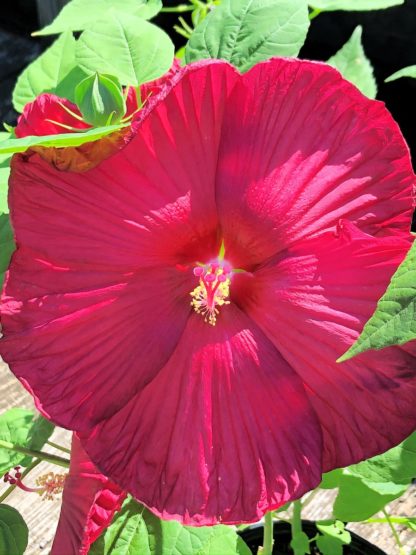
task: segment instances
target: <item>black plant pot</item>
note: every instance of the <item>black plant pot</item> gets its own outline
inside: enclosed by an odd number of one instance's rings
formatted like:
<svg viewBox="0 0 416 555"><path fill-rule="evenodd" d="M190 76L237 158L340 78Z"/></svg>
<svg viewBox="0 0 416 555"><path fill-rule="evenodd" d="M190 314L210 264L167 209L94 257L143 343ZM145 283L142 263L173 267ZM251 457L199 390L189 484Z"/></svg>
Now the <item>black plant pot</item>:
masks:
<svg viewBox="0 0 416 555"><path fill-rule="evenodd" d="M293 551L290 547L291 535L291 529L289 524L285 522L277 522L274 526L274 531L275 545L273 551L273 555L293 555ZM351 531L351 544L344 546L343 555L388 555L383 551ZM254 555L257 555L258 549L263 543L263 525L254 525L239 532L240 535L247 544ZM315 537L318 533L315 523L311 521L302 520L302 530L311 538ZM311 544L311 554L316 555L321 554L313 541Z"/></svg>

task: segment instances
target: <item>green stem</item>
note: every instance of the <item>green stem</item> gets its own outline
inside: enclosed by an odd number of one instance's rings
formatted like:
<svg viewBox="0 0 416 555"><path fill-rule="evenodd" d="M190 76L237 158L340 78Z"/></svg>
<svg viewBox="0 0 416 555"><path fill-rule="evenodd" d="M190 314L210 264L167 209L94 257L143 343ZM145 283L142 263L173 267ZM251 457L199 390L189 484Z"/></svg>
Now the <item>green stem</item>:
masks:
<svg viewBox="0 0 416 555"><path fill-rule="evenodd" d="M389 515L389 519L385 518L371 518L364 520L366 521L361 521L361 523L370 523L368 524L375 523L388 523L389 521L393 523L400 524L405 524L409 521L407 517L403 517L393 516Z"/></svg>
<svg viewBox="0 0 416 555"><path fill-rule="evenodd" d="M262 555L272 555L274 541L273 532L273 516L272 512L265 513L264 520L263 545L262 549L258 552Z"/></svg>
<svg viewBox="0 0 416 555"><path fill-rule="evenodd" d="M397 545L398 546L400 555L406 555L403 544L402 543L390 517L386 510L383 507L382 511L385 516L386 520L389 525Z"/></svg>
<svg viewBox="0 0 416 555"><path fill-rule="evenodd" d="M182 13L192 11L195 9L193 6L183 4L178 6L170 7L163 7L161 10L162 13Z"/></svg>
<svg viewBox="0 0 416 555"><path fill-rule="evenodd" d="M52 447L53 447L63 452L70 454L71 452L71 450L65 447L59 445L53 442L48 440L46 443Z"/></svg>
<svg viewBox="0 0 416 555"><path fill-rule="evenodd" d="M309 14L309 20L312 20L318 16L322 11L322 10L315 8L317 9L313 9Z"/></svg>
<svg viewBox="0 0 416 555"><path fill-rule="evenodd" d="M191 35L193 31L193 29L184 19L184 18L180 16L178 19L181 24L183 29L188 33Z"/></svg>
<svg viewBox="0 0 416 555"><path fill-rule="evenodd" d="M32 462L30 466L25 469L22 473L22 479L26 476L37 466L41 463L41 459L37 459ZM17 486L15 485L11 485L3 494L0 498L0 503L3 503L10 494L15 490Z"/></svg>
<svg viewBox="0 0 416 555"><path fill-rule="evenodd" d="M200 0L190 0L194 7L201 9L205 9L209 6L208 5L207 3Z"/></svg>
<svg viewBox="0 0 416 555"><path fill-rule="evenodd" d="M298 499L293 502L293 512L291 524L292 537L296 535L301 532L302 532L301 513L302 509L302 504L300 500Z"/></svg>
<svg viewBox="0 0 416 555"><path fill-rule="evenodd" d="M66 459L59 456L44 452L26 448L0 439L0 448L3 448L24 454L25 455L33 457L53 463L63 467L68 468L70 461Z"/></svg>
<svg viewBox="0 0 416 555"><path fill-rule="evenodd" d="M299 555L304 554L304 550L297 549L297 539L302 533L302 525L301 518L302 504L300 499L293 501L293 511L291 523L291 529L292 541L291 546L293 550L295 555Z"/></svg>

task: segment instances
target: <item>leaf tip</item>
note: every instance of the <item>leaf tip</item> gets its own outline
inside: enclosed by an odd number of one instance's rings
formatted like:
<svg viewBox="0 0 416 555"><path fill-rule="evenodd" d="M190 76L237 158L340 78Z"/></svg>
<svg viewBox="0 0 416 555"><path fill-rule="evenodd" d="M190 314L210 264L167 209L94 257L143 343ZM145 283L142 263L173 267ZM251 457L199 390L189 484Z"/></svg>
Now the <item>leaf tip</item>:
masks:
<svg viewBox="0 0 416 555"><path fill-rule="evenodd" d="M341 363L346 361L353 357L355 353L354 352L352 348L350 348L342 355L336 360L336 363Z"/></svg>

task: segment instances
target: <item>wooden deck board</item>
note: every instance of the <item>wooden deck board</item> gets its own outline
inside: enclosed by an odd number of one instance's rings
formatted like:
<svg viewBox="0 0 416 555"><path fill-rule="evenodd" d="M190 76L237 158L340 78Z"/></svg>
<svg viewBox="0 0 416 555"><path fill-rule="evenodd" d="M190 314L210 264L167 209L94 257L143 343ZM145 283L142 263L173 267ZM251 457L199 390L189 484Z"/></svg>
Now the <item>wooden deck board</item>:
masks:
<svg viewBox="0 0 416 555"><path fill-rule="evenodd" d="M28 494L16 489L8 498L7 502L21 512L29 527L30 534L28 547L25 555L48 555L51 546L60 510L60 500L48 501L43 501L34 494ZM9 371L6 365L0 362L0 412L12 407L34 408L31 397ZM350 524L349 528L386 551L387 555L398 555L398 550L395 543L388 525L360 524ZM334 497L334 491L326 491L322 490L316 495L311 503L304 510L303 517L313 520L330 518L332 505ZM416 487L411 487L405 496L390 505L389 510L391 514L410 516L416 516ZM404 528L398 527L399 536L409 555L416 547L416 534ZM68 448L70 442L70 432L60 428L55 430L51 440ZM43 463L30 474L30 482L40 475L52 470L59 472L59 467L47 463ZM5 484L1 483L0 488L0 496L5 488ZM52 452L63 454L51 448L47 448ZM65 553L61 555L74 555Z"/></svg>

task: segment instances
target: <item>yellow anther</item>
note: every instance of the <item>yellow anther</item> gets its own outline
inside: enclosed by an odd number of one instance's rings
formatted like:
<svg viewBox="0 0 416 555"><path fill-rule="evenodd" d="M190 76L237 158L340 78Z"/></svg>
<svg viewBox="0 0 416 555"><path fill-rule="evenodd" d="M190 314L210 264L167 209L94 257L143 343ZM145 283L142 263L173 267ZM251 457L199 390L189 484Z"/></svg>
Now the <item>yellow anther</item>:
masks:
<svg viewBox="0 0 416 555"><path fill-rule="evenodd" d="M56 495L62 493L65 484L66 474L57 474L50 472L46 474L37 478L36 483L39 487L37 491L42 497L44 499L53 500Z"/></svg>
<svg viewBox="0 0 416 555"><path fill-rule="evenodd" d="M199 284L190 294L192 298L191 305L197 313L204 317L204 321L214 326L216 323L216 319L219 312L218 307L231 303L228 299L230 292L230 271L223 268L217 264L213 264L205 269L199 266L194 269L194 273L199 279Z"/></svg>

